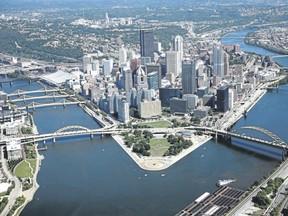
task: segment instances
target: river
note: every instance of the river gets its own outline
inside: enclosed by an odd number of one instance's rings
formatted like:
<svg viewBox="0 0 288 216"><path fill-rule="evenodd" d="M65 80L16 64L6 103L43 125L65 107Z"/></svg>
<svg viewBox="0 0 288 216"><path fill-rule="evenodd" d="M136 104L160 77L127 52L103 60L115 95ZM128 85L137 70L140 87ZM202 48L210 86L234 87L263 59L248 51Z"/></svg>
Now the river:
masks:
<svg viewBox="0 0 288 216"><path fill-rule="evenodd" d="M211 192L216 189L215 183L219 179L235 178L238 180L232 186L244 190L254 182L267 175L278 165L277 161L249 152L230 147L222 143L210 141L164 171L147 171L140 169L112 138L108 137L101 138L96 136L92 141L88 137L73 139L57 140L55 144L47 143L49 151L41 152L45 158L42 162L41 168L37 178L40 186L32 202L28 204L20 216L83 215L134 215L140 216L153 215L173 215L190 203L206 191ZM288 95L288 86L283 86L278 93L267 93L249 113L246 119L242 119L235 125L235 129L245 125L257 125L271 130L286 141L288 141L286 133L288 118L286 114L288 103L286 99ZM68 125L81 125L91 128L99 127L86 113L77 106L53 108L37 108L33 115L39 133L49 133ZM31 90L40 88L39 83L33 83L29 86L25 81L11 85L5 84L2 89L10 93L19 88ZM280 106L270 106L276 103Z"/></svg>
<svg viewBox="0 0 288 216"><path fill-rule="evenodd" d="M246 34L252 31L257 30L256 28L249 28L241 31L231 33L227 34L221 39L221 43L225 45L239 44L241 48L241 50L254 53L265 56L268 55L275 56L279 55L279 54L265 49L260 47L256 46L249 45L244 42L244 38ZM274 61L285 67L288 67L288 56L283 56L285 57L279 57L273 58Z"/></svg>

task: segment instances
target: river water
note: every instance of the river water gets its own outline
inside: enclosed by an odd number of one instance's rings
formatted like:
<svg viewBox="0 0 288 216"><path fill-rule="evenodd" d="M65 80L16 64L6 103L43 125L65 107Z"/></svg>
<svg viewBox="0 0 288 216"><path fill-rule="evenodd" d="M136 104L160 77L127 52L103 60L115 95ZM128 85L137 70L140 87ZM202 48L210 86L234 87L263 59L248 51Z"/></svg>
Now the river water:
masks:
<svg viewBox="0 0 288 216"><path fill-rule="evenodd" d="M36 193L33 201L27 205L21 214L22 216L81 215L131 215L135 216L158 215L173 215L207 191L212 193L216 188L215 184L218 179L237 178L237 182L233 183L233 187L245 189L255 181L269 174L277 165L277 161L249 152L230 147L224 144L210 141L205 144L169 168L163 171L145 171L138 167L133 161L111 137L96 137L92 140L86 137L74 139L57 140L55 144L47 143L49 151L41 152L44 156L38 178L40 187ZM244 125L254 125L266 128L274 132L288 142L286 133L288 126L287 106L288 86L283 86L278 93L267 93L249 113L247 119L242 119L235 125L235 129ZM90 128L96 128L100 127L78 106L65 107L39 108L33 114L39 133L46 133L53 132L65 126L72 125L80 125ZM34 90L41 87L37 82L29 85L25 81L11 85L5 84L3 90L10 92L20 89Z"/></svg>

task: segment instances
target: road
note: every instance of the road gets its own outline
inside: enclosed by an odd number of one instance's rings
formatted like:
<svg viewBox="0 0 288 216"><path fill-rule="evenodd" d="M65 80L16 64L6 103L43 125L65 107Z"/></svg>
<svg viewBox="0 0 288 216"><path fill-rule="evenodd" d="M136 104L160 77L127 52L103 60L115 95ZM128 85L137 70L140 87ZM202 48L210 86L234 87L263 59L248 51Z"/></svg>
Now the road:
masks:
<svg viewBox="0 0 288 216"><path fill-rule="evenodd" d="M252 205L253 207L252 198L252 197L256 196L259 191L261 190L260 187L265 186L267 183L269 179L273 179L277 177L286 178L287 178L288 174L288 160L286 160L286 161L282 163L272 175L264 181L258 186L254 189L254 191L250 193L247 197L245 197L243 201L238 204L234 209L227 214L227 216L235 216L246 215L245 213Z"/></svg>
<svg viewBox="0 0 288 216"><path fill-rule="evenodd" d="M5 174L9 181L10 179L11 183L13 180L15 183L15 187L11 192L8 198L8 203L4 209L1 214L1 216L3 216L7 215L9 211L14 204L17 198L17 197L21 196L22 192L22 187L20 181L14 176L9 172L7 165L6 160L4 157L4 151L2 146L1 149L1 155L2 167Z"/></svg>

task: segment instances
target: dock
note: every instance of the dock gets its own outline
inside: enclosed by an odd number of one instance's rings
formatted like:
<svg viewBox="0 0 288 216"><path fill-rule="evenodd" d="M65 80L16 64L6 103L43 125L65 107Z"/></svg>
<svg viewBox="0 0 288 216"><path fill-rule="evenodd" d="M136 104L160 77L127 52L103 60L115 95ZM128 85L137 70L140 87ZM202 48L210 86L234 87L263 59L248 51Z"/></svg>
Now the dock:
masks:
<svg viewBox="0 0 288 216"><path fill-rule="evenodd" d="M245 193L245 191L238 189L233 188L226 186L221 186L215 191L211 194L207 193L207 192L202 195L192 203L186 207L174 216L204 216L202 215L213 216L223 215L226 213L238 203Z"/></svg>

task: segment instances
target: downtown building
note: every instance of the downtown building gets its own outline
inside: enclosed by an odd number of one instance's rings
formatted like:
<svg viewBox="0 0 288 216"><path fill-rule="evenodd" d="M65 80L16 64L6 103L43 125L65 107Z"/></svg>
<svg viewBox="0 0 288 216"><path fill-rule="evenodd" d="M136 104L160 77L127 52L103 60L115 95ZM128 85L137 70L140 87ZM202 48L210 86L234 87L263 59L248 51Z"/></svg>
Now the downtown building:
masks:
<svg viewBox="0 0 288 216"><path fill-rule="evenodd" d="M214 45L213 48L213 75L216 76L220 77L224 77L224 51L221 46L222 45Z"/></svg>
<svg viewBox="0 0 288 216"><path fill-rule="evenodd" d="M182 93L185 94L193 94L195 93L197 88L196 75L196 64L194 60L192 61L188 61L186 60L182 62Z"/></svg>
<svg viewBox="0 0 288 216"><path fill-rule="evenodd" d="M154 62L154 38L153 31L151 30L140 30L140 51L141 57L150 57L152 62L153 60Z"/></svg>

